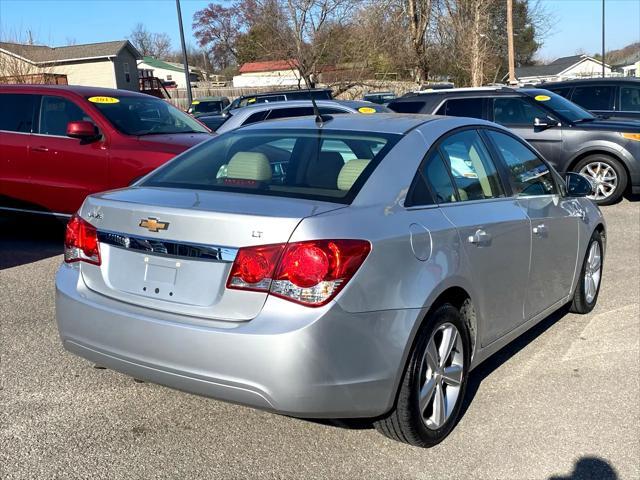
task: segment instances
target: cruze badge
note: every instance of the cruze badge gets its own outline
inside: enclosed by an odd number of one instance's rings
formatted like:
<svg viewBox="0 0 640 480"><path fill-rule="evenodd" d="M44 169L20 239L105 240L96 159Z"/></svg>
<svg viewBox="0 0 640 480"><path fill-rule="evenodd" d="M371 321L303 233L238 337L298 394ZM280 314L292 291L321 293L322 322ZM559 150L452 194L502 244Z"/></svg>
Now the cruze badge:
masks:
<svg viewBox="0 0 640 480"><path fill-rule="evenodd" d="M150 218L140 220L139 227L145 228L151 232L157 232L161 230L167 230L169 226L169 223L160 221L156 218L152 217L148 217Z"/></svg>

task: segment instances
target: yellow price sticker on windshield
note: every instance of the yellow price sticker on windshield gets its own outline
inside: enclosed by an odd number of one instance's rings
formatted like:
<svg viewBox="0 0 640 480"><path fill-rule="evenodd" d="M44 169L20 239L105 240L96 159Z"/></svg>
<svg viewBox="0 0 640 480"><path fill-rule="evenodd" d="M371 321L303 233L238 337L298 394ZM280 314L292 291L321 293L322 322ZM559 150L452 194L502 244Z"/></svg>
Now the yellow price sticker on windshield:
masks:
<svg viewBox="0 0 640 480"><path fill-rule="evenodd" d="M546 95L538 95L533 98L538 101L543 102L547 101L551 99L551 97Z"/></svg>
<svg viewBox="0 0 640 480"><path fill-rule="evenodd" d="M197 105L201 103L199 102L201 101L195 100L190 103L193 105Z"/></svg>
<svg viewBox="0 0 640 480"><path fill-rule="evenodd" d="M368 107L361 107L357 109L359 110L358 111L363 114L372 114L376 113L376 110L374 108Z"/></svg>
<svg viewBox="0 0 640 480"><path fill-rule="evenodd" d="M255 98L251 98L247 100L247 103L255 103L257 99Z"/></svg>
<svg viewBox="0 0 640 480"><path fill-rule="evenodd" d="M121 101L118 99L113 97L103 96L96 96L88 98L88 101L93 102L91 103L109 104L119 103Z"/></svg>

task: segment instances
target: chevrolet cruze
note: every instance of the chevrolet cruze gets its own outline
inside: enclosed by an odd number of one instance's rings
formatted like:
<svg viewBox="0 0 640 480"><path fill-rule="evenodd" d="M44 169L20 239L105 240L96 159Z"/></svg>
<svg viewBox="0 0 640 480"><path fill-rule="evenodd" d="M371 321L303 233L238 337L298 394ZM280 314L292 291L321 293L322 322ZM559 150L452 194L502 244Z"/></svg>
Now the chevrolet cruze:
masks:
<svg viewBox="0 0 640 480"><path fill-rule="evenodd" d="M599 209L584 196L593 193L590 181L573 172L564 181L527 143L503 128L486 121L449 117L384 114L369 116L306 117L256 124L221 135L184 153L129 188L90 196L67 226L64 261L57 274L57 323L65 349L89 360L134 377L218 399L303 418L371 418L380 432L394 439L419 446L435 445L451 431L459 415L470 370L556 309L568 304L573 312L587 313L597 304L605 250L605 224Z"/></svg>

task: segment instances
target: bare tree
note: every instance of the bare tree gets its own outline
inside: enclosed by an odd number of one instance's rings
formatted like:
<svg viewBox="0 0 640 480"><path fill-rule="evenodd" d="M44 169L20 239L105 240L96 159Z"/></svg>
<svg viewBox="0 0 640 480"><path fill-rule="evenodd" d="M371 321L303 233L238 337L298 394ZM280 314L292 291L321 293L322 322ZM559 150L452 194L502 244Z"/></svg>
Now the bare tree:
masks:
<svg viewBox="0 0 640 480"><path fill-rule="evenodd" d="M137 23L129 36L129 39L134 46L143 56L152 56L158 58L166 58L171 52L171 39L167 33L153 33L148 31L142 23Z"/></svg>
<svg viewBox="0 0 640 480"><path fill-rule="evenodd" d="M0 37L0 43L6 43L5 50L11 53L0 52L0 82L7 83L32 84L37 83L47 83L49 80L49 75L53 73L55 64L49 64L43 65L34 63L29 60L30 55L29 50L34 44L33 33L29 30L24 34L5 34Z"/></svg>

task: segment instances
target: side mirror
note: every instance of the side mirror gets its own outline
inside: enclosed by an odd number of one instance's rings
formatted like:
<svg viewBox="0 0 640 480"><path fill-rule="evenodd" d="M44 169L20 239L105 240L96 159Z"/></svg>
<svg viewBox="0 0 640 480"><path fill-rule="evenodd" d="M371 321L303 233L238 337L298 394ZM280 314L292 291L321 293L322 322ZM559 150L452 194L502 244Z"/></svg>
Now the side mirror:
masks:
<svg viewBox="0 0 640 480"><path fill-rule="evenodd" d="M565 180L567 188L567 194L571 197L584 197L592 195L595 193L595 186L590 178L582 174L574 172L567 172L565 176Z"/></svg>
<svg viewBox="0 0 640 480"><path fill-rule="evenodd" d="M537 130L544 130L553 127L557 126L557 122L553 122L546 118L543 118L535 117L534 122L534 128Z"/></svg>
<svg viewBox="0 0 640 480"><path fill-rule="evenodd" d="M98 137L98 129L92 122L88 121L75 121L67 123L67 130L66 134L70 137L75 138L82 140L89 140L94 139Z"/></svg>

